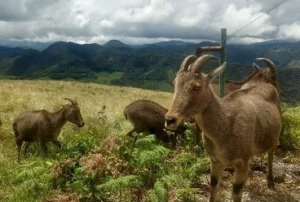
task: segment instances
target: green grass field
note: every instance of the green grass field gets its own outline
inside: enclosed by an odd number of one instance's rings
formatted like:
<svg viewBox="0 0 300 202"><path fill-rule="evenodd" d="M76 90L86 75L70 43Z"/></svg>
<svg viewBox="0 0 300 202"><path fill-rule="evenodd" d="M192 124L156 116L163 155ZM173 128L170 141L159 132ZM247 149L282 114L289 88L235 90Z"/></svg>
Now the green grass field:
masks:
<svg viewBox="0 0 300 202"><path fill-rule="evenodd" d="M157 142L153 136L143 137L137 134L138 140L133 146L133 139L124 136L132 127L125 119L123 113L124 107L133 101L139 99L147 99L155 101L168 108L172 100L172 93L160 92L127 87L108 86L99 84L62 81L52 81L0 80L0 118L2 122L0 129L0 201L7 202L58 201L152 201L179 201L206 201L209 193L209 161L202 147L194 144L193 127L190 123L185 137L176 149L172 149ZM45 109L49 111L58 110L63 104L67 104L66 97L77 100L86 126L80 129L68 122L63 128L60 137L63 144L62 150L50 145L49 157L43 157L37 144L29 147L29 153L26 159L23 158L20 164L17 163L17 151L11 125L14 118L23 111ZM247 185L245 201L271 201L278 197L284 201L289 197L300 199L292 195L300 183L296 180L300 177L299 173L288 173L296 179L286 186L285 181L278 184L278 189L274 191L265 190L259 195L256 191L258 183L261 189L266 189L265 175L261 171L260 175L255 173ZM282 159L296 166L300 162L297 153L300 131L299 126L300 108L286 108L284 116L284 122L288 127L286 132L288 137L285 143L291 151L282 153L274 161L286 163ZM226 201L230 201L232 175L225 171L224 184L219 196Z"/></svg>
<svg viewBox="0 0 300 202"><path fill-rule="evenodd" d="M123 74L123 72L115 72L111 73L105 72L101 72L97 74L97 78L98 77L96 81L97 82L104 84L111 84L112 79L113 80L120 79Z"/></svg>

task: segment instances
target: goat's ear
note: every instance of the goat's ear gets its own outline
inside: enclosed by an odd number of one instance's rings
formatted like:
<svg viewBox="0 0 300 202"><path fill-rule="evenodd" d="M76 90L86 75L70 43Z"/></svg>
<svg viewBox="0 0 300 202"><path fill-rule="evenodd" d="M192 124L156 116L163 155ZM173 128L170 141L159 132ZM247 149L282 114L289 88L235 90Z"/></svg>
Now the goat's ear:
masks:
<svg viewBox="0 0 300 202"><path fill-rule="evenodd" d="M207 81L210 82L212 81L223 72L226 67L227 63L225 61L221 66L215 69L208 73L207 77Z"/></svg>

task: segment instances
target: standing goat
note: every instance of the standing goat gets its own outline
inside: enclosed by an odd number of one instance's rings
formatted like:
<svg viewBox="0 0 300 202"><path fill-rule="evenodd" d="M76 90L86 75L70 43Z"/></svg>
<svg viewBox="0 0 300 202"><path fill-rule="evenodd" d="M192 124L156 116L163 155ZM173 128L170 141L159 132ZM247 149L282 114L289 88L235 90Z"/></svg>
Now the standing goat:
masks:
<svg viewBox="0 0 300 202"><path fill-rule="evenodd" d="M13 126L14 133L16 138L16 142L18 150L18 161L20 161L20 154L23 143L25 140L24 152L25 156L29 146L31 142L39 141L43 152L47 155L47 149L46 142L53 142L56 146L61 147L61 143L57 139L61 129L66 123L67 121L71 122L75 124L79 127L83 127L85 123L82 118L79 107L76 101L72 100L68 98L64 98L72 103L62 107L59 111L52 113L45 110L31 111L21 113L13 122L12 126Z"/></svg>
<svg viewBox="0 0 300 202"><path fill-rule="evenodd" d="M236 90L237 90L241 89L244 84L248 83L248 85L259 80L264 81L273 85L278 91L279 92L280 91L278 86L277 79L277 74L274 63L270 60L266 58L258 58L255 60L265 62L267 65L267 67L261 68L255 63L253 61L252 66L255 71L249 76L247 78L240 81L226 80L224 89L225 91L225 95L226 95ZM195 136L196 144L200 145L200 136L202 132L196 122L196 129ZM217 81L212 81L211 84L213 91L218 94L219 92L219 82Z"/></svg>
<svg viewBox="0 0 300 202"><path fill-rule="evenodd" d="M133 126L133 129L127 133L128 136L132 136L133 132L141 133L142 132L147 132L151 134L155 134L158 139L166 143L171 142L174 146L176 143L176 135L168 135L165 129L164 125L165 119L165 115L168 110L157 103L149 100L137 100L125 107L124 112L125 117L130 121ZM185 127L182 123L175 133L184 133Z"/></svg>
<svg viewBox="0 0 300 202"><path fill-rule="evenodd" d="M260 155L266 152L268 153L268 171L267 175L268 185L270 188L274 187L274 183L272 170L273 152L277 145L282 126L281 121L279 107L279 96L275 87L271 84L262 79L253 79L242 86L240 90L233 91L223 98L219 98L212 90L210 83L213 79L221 74L227 64L225 63L205 76L202 72L202 68L207 61L217 58L211 55L204 55L199 58L193 56L189 56L184 59L178 72L175 79L175 89L173 97L173 101L170 109L165 116L167 128L173 130L177 128L182 119L193 116L195 117L197 123L203 131L202 136L205 148L211 159L211 187L210 202L214 202L219 188L224 167L231 167L235 169L235 177L233 187L233 201L238 202L242 201L242 189L246 182L248 177L249 162L252 156ZM275 71L275 67L271 66L272 71Z"/></svg>
<svg viewBox="0 0 300 202"><path fill-rule="evenodd" d="M252 66L255 70L252 74L245 79L240 81L226 80L225 83L225 95L229 94L229 93L239 89L245 84L249 82L254 81L261 80L271 84L279 91L279 89L277 81L277 74L274 63L270 60L266 58L258 58L255 60L265 62L267 65L267 67L262 68L257 65L257 64L253 62ZM217 81L213 81L212 80L211 85L215 93L219 93L219 82Z"/></svg>

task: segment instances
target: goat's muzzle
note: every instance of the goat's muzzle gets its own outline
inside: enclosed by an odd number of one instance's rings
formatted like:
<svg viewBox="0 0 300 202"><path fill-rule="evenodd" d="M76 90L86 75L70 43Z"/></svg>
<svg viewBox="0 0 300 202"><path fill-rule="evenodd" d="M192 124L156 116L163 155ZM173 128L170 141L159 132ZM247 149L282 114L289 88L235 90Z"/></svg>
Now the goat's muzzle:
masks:
<svg viewBox="0 0 300 202"><path fill-rule="evenodd" d="M178 123L182 123L181 122L177 120L179 119L174 116L167 116L166 114L165 119L165 126L168 130L175 131L179 125Z"/></svg>
<svg viewBox="0 0 300 202"><path fill-rule="evenodd" d="M84 127L85 123L86 122L81 121L83 122L80 122L77 126L81 128L82 127Z"/></svg>

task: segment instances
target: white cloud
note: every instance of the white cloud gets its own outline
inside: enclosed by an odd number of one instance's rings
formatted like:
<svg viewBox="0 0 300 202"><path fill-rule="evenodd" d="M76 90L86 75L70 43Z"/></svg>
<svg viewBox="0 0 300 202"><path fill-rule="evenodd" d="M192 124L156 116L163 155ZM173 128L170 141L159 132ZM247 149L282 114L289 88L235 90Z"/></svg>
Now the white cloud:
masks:
<svg viewBox="0 0 300 202"><path fill-rule="evenodd" d="M300 40L300 23L298 22L296 22L290 25L284 25L280 26L279 32L278 34L278 38L284 38L294 40Z"/></svg>
<svg viewBox="0 0 300 202"><path fill-rule="evenodd" d="M249 7L245 8L237 9L235 5L231 4L227 8L224 13L224 14L220 20L220 23L217 23L217 27L221 25L228 25L225 27L227 27L229 34L234 32L238 30L253 20L250 19L256 19L264 14L261 12L255 12L256 8L257 7ZM243 29L238 33L237 32L236 36L249 36L247 35L254 36L260 36L266 33L269 33L275 31L275 26L271 25L270 20L269 22L270 16L266 14L254 23Z"/></svg>
<svg viewBox="0 0 300 202"><path fill-rule="evenodd" d="M226 0L221 3L217 0L128 0L124 1L118 0L60 0L56 1L50 0L0 0L1 5L0 10L0 38L5 39L21 39L45 41L58 40L65 40L83 43L103 43L107 40L112 39L118 39L126 41L128 43L147 43L153 41L169 39L199 40L204 39L219 40L220 28L224 27L228 29L227 33L230 34L261 15L265 11L281 1L279 0ZM299 27L300 15L299 8L300 4L299 0L289 0L238 33L231 41L239 41L244 43L262 41L268 39L295 39L299 40Z"/></svg>

